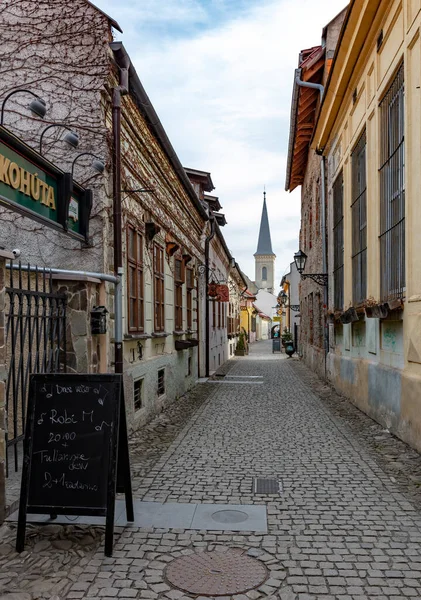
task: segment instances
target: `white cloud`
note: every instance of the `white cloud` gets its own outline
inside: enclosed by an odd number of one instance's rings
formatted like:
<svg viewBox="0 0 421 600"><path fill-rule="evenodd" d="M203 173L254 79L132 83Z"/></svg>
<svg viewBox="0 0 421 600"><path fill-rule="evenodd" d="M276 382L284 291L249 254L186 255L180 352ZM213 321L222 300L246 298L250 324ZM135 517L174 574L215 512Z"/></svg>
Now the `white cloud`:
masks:
<svg viewBox="0 0 421 600"><path fill-rule="evenodd" d="M179 157L185 166L210 171L228 223L223 232L229 247L245 272L254 277L254 253L256 249L262 205L263 184L266 187L273 248L277 256L277 285L282 274L292 260L294 249L298 248L300 201L299 190L288 196L284 189L293 72L296 67L300 50L320 44L322 29L344 6L343 0L266 0L243 12L235 13L235 2L229 18L201 32L184 27L181 38L176 17L173 25L175 34L155 39L147 34L145 38L123 37L137 71ZM187 23L200 18L200 8L208 5L190 0L163 0L162 9L160 0L159 13L166 22L167 11L190 11ZM138 21L142 26L146 7L151 7L152 3L126 3L122 0L120 6L128 5L133 17L139 5ZM125 29L124 11L121 16L113 15ZM103 9L106 2L97 2Z"/></svg>

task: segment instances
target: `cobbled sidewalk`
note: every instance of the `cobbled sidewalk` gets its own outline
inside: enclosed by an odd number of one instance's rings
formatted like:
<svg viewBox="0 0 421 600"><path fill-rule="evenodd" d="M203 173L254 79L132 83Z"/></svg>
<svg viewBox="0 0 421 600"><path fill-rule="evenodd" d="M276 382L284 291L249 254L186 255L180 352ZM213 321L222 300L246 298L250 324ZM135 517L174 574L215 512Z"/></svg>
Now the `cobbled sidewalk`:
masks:
<svg viewBox="0 0 421 600"><path fill-rule="evenodd" d="M251 345L249 356L234 361L228 374L239 376L262 376L263 385L231 382L201 384L152 424L131 438L132 467L135 497L146 501L236 504L266 504L268 516L268 533L167 529L116 528L114 556L110 559L103 556L103 527L54 525L28 527L26 551L19 555L14 552L16 528L7 523L0 528L0 598L11 600L106 598L158 600L182 600L193 597L171 587L165 580L164 568L175 558L188 554L209 551L228 552L232 547L256 556L268 566L269 578L259 589L233 597L237 600L343 600L421 598L421 512L410 493L390 473L372 444L369 435L373 422L365 417L359 421L352 411L340 410L326 396L320 398L311 389L321 389L321 384L296 360L286 360L284 355L272 355L270 341ZM264 496L253 494L252 479L258 476L278 479L282 483L281 494ZM362 436L355 426L356 421L367 433ZM371 431L385 438L380 428ZM409 449L406 454L416 458Z"/></svg>

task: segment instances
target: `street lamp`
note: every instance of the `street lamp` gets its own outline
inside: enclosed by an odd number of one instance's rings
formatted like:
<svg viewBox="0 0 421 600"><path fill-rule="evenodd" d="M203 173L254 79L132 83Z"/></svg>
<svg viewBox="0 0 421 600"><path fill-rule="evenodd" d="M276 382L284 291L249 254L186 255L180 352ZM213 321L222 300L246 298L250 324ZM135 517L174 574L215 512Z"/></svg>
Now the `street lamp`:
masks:
<svg viewBox="0 0 421 600"><path fill-rule="evenodd" d="M294 255L294 259L297 270L303 280L307 278L311 279L323 287L328 287L328 273L318 273L312 274L303 272L306 264L307 256L300 248Z"/></svg>
<svg viewBox="0 0 421 600"><path fill-rule="evenodd" d="M54 127L60 127L68 130L63 139L64 143L65 142L71 147L77 149L79 142L79 138L78 134L70 129L67 125L56 123L52 123L43 130L40 137L39 152L42 156L42 145L44 134L50 129Z"/></svg>
<svg viewBox="0 0 421 600"><path fill-rule="evenodd" d="M31 94L34 98L28 106L29 110L35 115L43 119L47 111L46 102L30 90L26 89L17 89L10 92L4 99L2 103L0 119L0 125L3 125L4 115L4 111L5 105L8 99L14 94L23 92Z"/></svg>
<svg viewBox="0 0 421 600"><path fill-rule="evenodd" d="M283 289L279 294L278 298L279 298L281 303L284 308L288 308L293 311L298 312L300 309L300 305L295 305L287 304L288 298L288 293L287 295Z"/></svg>
<svg viewBox="0 0 421 600"><path fill-rule="evenodd" d="M103 173L105 168L105 164L102 158L100 158L97 156L89 152L85 152L80 154L76 156L72 163L71 173L73 178L75 164L79 158L83 157L84 156L92 156L94 159L91 165L94 170L99 174Z"/></svg>

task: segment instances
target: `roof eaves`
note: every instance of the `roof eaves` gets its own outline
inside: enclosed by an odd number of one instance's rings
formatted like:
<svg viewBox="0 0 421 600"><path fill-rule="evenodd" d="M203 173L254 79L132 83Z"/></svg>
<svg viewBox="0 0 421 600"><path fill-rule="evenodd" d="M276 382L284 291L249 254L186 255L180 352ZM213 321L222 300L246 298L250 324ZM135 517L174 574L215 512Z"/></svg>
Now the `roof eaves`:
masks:
<svg viewBox="0 0 421 600"><path fill-rule="evenodd" d="M212 181L211 176L212 175L208 172L203 171L195 169L185 167L185 171L189 174L194 175L201 177L206 178L207 182L205 189L205 191L210 192L214 190L215 188Z"/></svg>
<svg viewBox="0 0 421 600"><path fill-rule="evenodd" d="M129 92L136 104L140 112L144 116L178 176L192 202L200 215L206 222L209 218L196 193L165 131L153 106L142 84L132 63L130 61L129 74ZM122 42L110 42L110 46L114 54L121 52L125 57L129 58Z"/></svg>
<svg viewBox="0 0 421 600"><path fill-rule="evenodd" d="M361 13L361 8L355 5L357 4L357 0L350 0L337 42L329 74L325 86L325 91L316 120L312 138L310 144L313 148L315 144L315 138L323 110L324 107L330 94L330 88L332 84L333 77L336 76L335 67L338 61L338 57L341 52L347 50L350 44L343 44L344 39L354 8L358 11L357 14ZM382 0L370 0L371 4L369 8L376 13L381 5ZM319 150L323 153L324 149L317 144ZM336 16L336 18L342 14L343 11ZM350 78L352 75L353 68L351 70Z"/></svg>
<svg viewBox="0 0 421 600"><path fill-rule="evenodd" d="M95 9L106 17L114 29L115 29L121 33L123 33L123 31L119 25L117 21L116 21L106 13L95 5L91 0L87 0L88 3Z"/></svg>
<svg viewBox="0 0 421 600"><path fill-rule="evenodd" d="M298 107L300 91L299 93L299 87L296 82L297 74L301 77L302 70L299 68L294 71L294 81L291 105L290 128L287 162L286 180L285 185L285 191L293 191L297 185L290 189L293 158L297 125Z"/></svg>

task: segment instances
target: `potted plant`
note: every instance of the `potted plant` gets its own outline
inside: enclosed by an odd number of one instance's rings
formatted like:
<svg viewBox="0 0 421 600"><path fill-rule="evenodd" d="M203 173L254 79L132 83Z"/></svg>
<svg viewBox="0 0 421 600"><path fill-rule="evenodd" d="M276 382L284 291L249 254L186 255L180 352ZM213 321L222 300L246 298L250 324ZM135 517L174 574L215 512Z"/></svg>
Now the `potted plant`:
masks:
<svg viewBox="0 0 421 600"><path fill-rule="evenodd" d="M243 356L247 353L246 350L246 345L244 333L240 333L234 353L237 356Z"/></svg>
<svg viewBox="0 0 421 600"><path fill-rule="evenodd" d="M341 322L344 324L350 324L350 323L358 321L359 319L357 312L354 307L350 306L347 310L343 312L340 318Z"/></svg>
<svg viewBox="0 0 421 600"><path fill-rule="evenodd" d="M282 334L282 343L284 347L285 347L288 342L292 342L292 335L285 326L283 333Z"/></svg>

